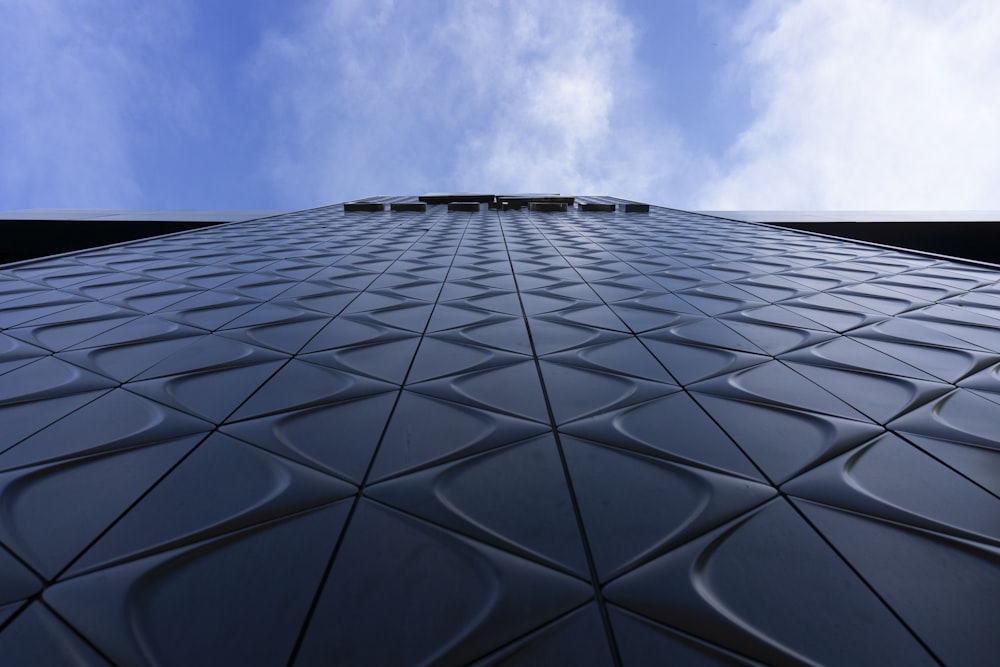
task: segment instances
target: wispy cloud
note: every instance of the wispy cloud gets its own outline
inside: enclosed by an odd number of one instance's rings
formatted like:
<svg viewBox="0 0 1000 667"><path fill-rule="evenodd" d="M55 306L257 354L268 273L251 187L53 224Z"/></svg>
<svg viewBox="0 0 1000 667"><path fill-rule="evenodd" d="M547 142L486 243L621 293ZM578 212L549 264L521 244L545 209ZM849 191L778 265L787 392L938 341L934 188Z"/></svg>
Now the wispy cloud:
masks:
<svg viewBox="0 0 1000 667"><path fill-rule="evenodd" d="M793 2L758 2L748 11L736 34L742 46L742 60L734 65L753 97L756 115L701 194L701 205L710 208L1000 208L1000 88L997 84L1000 67L1000 5L986 0L953 1L883 0L865 1L797 0Z"/></svg>
<svg viewBox="0 0 1000 667"><path fill-rule="evenodd" d="M268 34L257 61L256 76L273 91L273 132L269 164L273 177L288 197L318 203L373 193L372 182L384 192L414 192L443 189L586 192L609 192L643 197L673 185L681 174L690 173L677 130L657 119L643 103L644 83L635 75L634 28L612 0L553 0L534 2L441 0L435 3L372 3L314 2L291 30Z"/></svg>
<svg viewBox="0 0 1000 667"><path fill-rule="evenodd" d="M485 122L466 131L457 147L455 180L470 187L477 183L502 190L527 191L604 192L643 197L666 186L680 174L677 156L682 154L679 134L645 106L643 81L636 75L634 27L613 2L546 2L543 9L523 3L496 3L484 17L475 3L463 3L463 11L455 12L442 29L457 58L471 74L475 93L482 102Z"/></svg>
<svg viewBox="0 0 1000 667"><path fill-rule="evenodd" d="M149 66L148 56L164 51L186 23L180 3L137 4L123 0L71 3L54 0L13 0L0 7L0 79L3 83L0 103L0 208L45 207L128 207L140 200L140 188L131 153L142 129L135 120L152 107L169 107L175 91L167 91L159 72Z"/></svg>
<svg viewBox="0 0 1000 667"><path fill-rule="evenodd" d="M727 139L703 141L707 131L731 133L735 118L727 116L724 131L710 109L673 117L656 99L682 100L686 90L668 90L683 62L638 60L659 52L638 41L658 39L657 26L638 26L626 0L314 0L271 14L250 69L257 87L236 106L199 65L240 52L229 34L211 33L231 48L214 50L190 38L193 33L252 27L253 19L232 25L184 0L138 3L127 0L7 0L0 7L0 209L39 206L142 206L152 188L164 194L193 191L172 186L195 172L209 185L239 195L253 170L275 190L272 206L305 206L371 194L446 189L609 193L679 206L722 208L1000 208L1000 41L1000 6L988 0L751 0L740 16L729 2L709 5L721 41L729 34L730 69L715 74L729 92L744 90L753 103L743 131L724 154L708 155ZM240 146L236 175L181 170L198 159L232 167L218 155Z"/></svg>
<svg viewBox="0 0 1000 667"><path fill-rule="evenodd" d="M378 3L315 1L289 30L268 35L258 58L258 76L273 90L273 133L267 168L288 198L316 203L373 193L373 182L383 192L411 192L444 188L614 193L677 205L732 208L1000 208L1000 87L995 84L1000 65L1000 6L983 0L930 1L908 0L756 0L730 30L735 46L727 79L752 97L752 115L728 152L713 156L694 151L679 127L651 104L648 87L657 84L656 67L679 66L636 61L637 30L619 3L609 0L528 2L443 0L419 4L385 1Z"/></svg>

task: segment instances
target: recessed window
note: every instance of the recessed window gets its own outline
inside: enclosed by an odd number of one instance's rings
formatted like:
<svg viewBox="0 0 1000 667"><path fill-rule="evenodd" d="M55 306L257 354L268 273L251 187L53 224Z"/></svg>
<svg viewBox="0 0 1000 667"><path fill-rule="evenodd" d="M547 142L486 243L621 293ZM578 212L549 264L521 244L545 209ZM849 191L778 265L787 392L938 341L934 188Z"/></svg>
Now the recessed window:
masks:
<svg viewBox="0 0 1000 667"><path fill-rule="evenodd" d="M428 204L421 202L398 202L390 204L390 208L392 211L407 212L425 212Z"/></svg>
<svg viewBox="0 0 1000 667"><path fill-rule="evenodd" d="M473 201L460 201L458 202L452 202L448 204L448 210L452 211L475 212L480 210L480 203Z"/></svg>
<svg viewBox="0 0 1000 667"><path fill-rule="evenodd" d="M582 211L595 212L611 212L615 210L615 205L607 203L588 202L586 203L580 203L578 208Z"/></svg>
<svg viewBox="0 0 1000 667"><path fill-rule="evenodd" d="M360 202L349 202L344 204L344 212L371 212L384 211L384 203L374 202L358 201Z"/></svg>

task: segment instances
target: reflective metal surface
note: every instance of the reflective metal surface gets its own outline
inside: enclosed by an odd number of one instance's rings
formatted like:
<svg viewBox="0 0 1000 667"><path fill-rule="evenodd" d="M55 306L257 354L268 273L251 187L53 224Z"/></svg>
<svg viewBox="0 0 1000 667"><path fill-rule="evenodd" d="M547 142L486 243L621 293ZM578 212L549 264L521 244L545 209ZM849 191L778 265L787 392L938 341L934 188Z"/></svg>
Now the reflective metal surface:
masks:
<svg viewBox="0 0 1000 667"><path fill-rule="evenodd" d="M391 209L414 198L381 197L385 210L348 212L333 206L15 265L0 271L0 651L6 664L563 664L996 665L1000 566L1000 273L990 268L658 207L627 213L622 199L579 197L563 211L522 208L450 210L447 202Z"/></svg>

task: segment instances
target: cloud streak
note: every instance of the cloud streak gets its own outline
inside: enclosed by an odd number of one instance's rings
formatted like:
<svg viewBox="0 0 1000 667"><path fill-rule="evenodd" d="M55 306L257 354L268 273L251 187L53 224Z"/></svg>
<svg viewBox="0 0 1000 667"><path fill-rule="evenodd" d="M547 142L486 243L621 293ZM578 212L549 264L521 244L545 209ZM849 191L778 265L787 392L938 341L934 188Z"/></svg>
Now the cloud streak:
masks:
<svg viewBox="0 0 1000 667"><path fill-rule="evenodd" d="M268 161L272 177L289 199L324 202L380 192L411 192L446 189L611 193L681 206L711 208L1000 208L1000 88L994 84L1000 65L1000 6L980 0L945 3L912 0L832 1L826 0L756 0L726 28L732 49L730 69L719 77L751 95L753 114L727 152L711 156L686 143L682 127L653 106L648 92L676 63L639 63L636 59L637 30L619 3L608 0L529 2L439 0L431 5L385 1L378 4L313 2L290 31L269 33L259 54L257 74L272 90L274 132Z"/></svg>
<svg viewBox="0 0 1000 667"><path fill-rule="evenodd" d="M742 48L738 72L753 97L756 114L727 156L716 162L716 177L701 191L700 204L705 208L949 209L1000 208L1000 87L996 84L1000 63L1000 5L976 0L945 3L898 0L849 1L799 0L792 2L758 2L747 12L735 34Z"/></svg>
<svg viewBox="0 0 1000 667"><path fill-rule="evenodd" d="M615 1L602 0L530 2L488 1L472 3L453 0L427 4L381 2L376 9L357 3L314 2L291 31L270 33L263 43L256 69L260 82L272 88L274 133L270 152L271 174L288 196L317 203L372 194L370 183L379 183L382 192L415 192L444 189L515 191L609 192L642 197L665 188L684 171L678 130L645 111L642 82L635 76L634 29Z"/></svg>
<svg viewBox="0 0 1000 667"><path fill-rule="evenodd" d="M54 0L13 0L0 9L0 42L5 46L0 59L0 78L5 84L0 100L0 205L4 208L51 207L124 207L137 205L142 196L132 154L140 129L135 119L153 106L170 107L169 94L159 73L148 66L149 54L165 50L184 24L184 14L174 2L142 7L123 0L100 2L65 3Z"/></svg>
<svg viewBox="0 0 1000 667"><path fill-rule="evenodd" d="M292 208L380 193L409 193L445 189L613 194L686 208L1000 208L1000 88L994 84L1000 65L1000 7L983 0L869 0L752 0L736 13L728 3L715 6L712 23L731 62L716 78L730 100L742 90L753 104L740 134L724 149L736 115L683 107L686 49L639 48L641 39L659 39L658 25L639 26L636 13L622 0L425 0L314 0L268 15L245 81L220 81L201 66L225 57L226 78L244 53L237 30L255 30L254 15L230 26L225 15L197 11L185 0L159 2L12 0L0 7L0 81L0 206L149 206L150 193L231 192L235 202L251 183L267 183L255 200ZM691 59L709 46L710 30L691 39ZM215 49L189 38L201 32L230 47Z"/></svg>

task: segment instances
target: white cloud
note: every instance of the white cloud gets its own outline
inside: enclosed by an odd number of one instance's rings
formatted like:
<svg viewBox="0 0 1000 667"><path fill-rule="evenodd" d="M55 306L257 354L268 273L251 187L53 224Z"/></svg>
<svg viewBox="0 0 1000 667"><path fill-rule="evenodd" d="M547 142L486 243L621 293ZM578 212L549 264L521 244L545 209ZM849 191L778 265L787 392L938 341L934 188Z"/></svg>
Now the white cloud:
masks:
<svg viewBox="0 0 1000 667"><path fill-rule="evenodd" d="M273 92L273 134L270 155L271 175L288 197L318 203L372 194L373 182L382 194L447 189L506 191L604 192L639 197L662 191L690 166L676 157L682 154L678 132L649 115L642 102L644 84L635 77L634 28L613 0L553 0L533 2L443 0L436 3L393 3L387 0L379 4L314 2L291 31L269 33L262 46L255 73Z"/></svg>
<svg viewBox="0 0 1000 667"><path fill-rule="evenodd" d="M250 109L242 127L266 126L258 167L290 206L324 203L363 195L448 189L609 193L673 205L712 208L1000 208L1000 45L1000 5L983 0L755 0L735 30L732 69L718 75L750 93L755 113L728 153L714 157L697 152L649 95L652 86L673 80L664 70L684 63L640 63L635 52L640 32L619 0L310 0L279 28L265 34L252 70L270 102L266 124ZM200 135L211 151L213 138L198 128L201 96L214 93L183 77L189 0L137 3L126 0L9 0L0 5L0 208L39 206L135 206L142 201L141 185L159 177L151 138L168 123L180 124L180 135ZM708 109L695 122L711 125ZM657 39L654 25L644 39Z"/></svg>
<svg viewBox="0 0 1000 667"><path fill-rule="evenodd" d="M751 7L738 31L744 61L739 66L758 113L727 156L717 164L717 177L701 192L701 206L708 208L1000 209L1000 15L1000 5L989 0L956 0L944 3L933 0L805 0L778 2L767 0Z"/></svg>
<svg viewBox="0 0 1000 667"><path fill-rule="evenodd" d="M172 89L143 62L149 54L162 50L186 23L178 3L138 4L123 0L66 3L55 0L13 0L0 7L0 79L3 83L0 105L0 208L57 207L125 207L135 205L141 196L131 154L137 131L135 117L153 105L169 107L177 89Z"/></svg>

